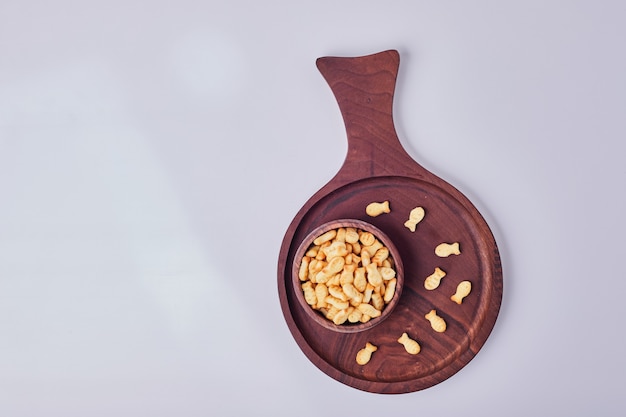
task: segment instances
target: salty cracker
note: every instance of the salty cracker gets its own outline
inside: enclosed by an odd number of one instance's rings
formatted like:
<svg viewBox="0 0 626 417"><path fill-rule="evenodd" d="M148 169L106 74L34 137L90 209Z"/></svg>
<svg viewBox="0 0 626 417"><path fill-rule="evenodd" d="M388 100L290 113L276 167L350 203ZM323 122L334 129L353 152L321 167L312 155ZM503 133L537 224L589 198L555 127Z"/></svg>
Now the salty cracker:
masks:
<svg viewBox="0 0 626 417"><path fill-rule="evenodd" d="M434 309L425 315L425 317L430 323L432 328L437 332L441 333L445 332L445 331L447 327L446 323L444 319L438 315L435 309Z"/></svg>
<svg viewBox="0 0 626 417"><path fill-rule="evenodd" d="M381 311L377 309L372 305L367 303L363 303L356 307L356 308L360 310L364 315L367 315L373 318L379 317L381 315Z"/></svg>
<svg viewBox="0 0 626 417"><path fill-rule="evenodd" d="M362 349L357 352L356 359L357 364L362 365L363 365L367 364L370 360L373 352L375 352L378 348L374 345L369 342L368 341L363 349Z"/></svg>
<svg viewBox="0 0 626 417"><path fill-rule="evenodd" d="M393 297L395 293L395 291L397 284L397 280L396 278L392 278L387 284L383 297L383 299L385 303L389 303Z"/></svg>
<svg viewBox="0 0 626 417"><path fill-rule="evenodd" d="M349 227L344 230L346 230L345 235L345 242L348 243L353 244L353 245L359 241L359 234L356 228Z"/></svg>
<svg viewBox="0 0 626 417"><path fill-rule="evenodd" d="M375 236L370 232L362 231L359 235L359 240L361 244L367 247L373 245L376 241L377 240Z"/></svg>
<svg viewBox="0 0 626 417"><path fill-rule="evenodd" d="M366 208L366 212L369 216L374 217L376 217L382 214L386 213L390 213L391 209L390 211L389 201L385 200L387 201L379 202L373 202L367 205Z"/></svg>
<svg viewBox="0 0 626 417"><path fill-rule="evenodd" d="M380 274L384 281L387 281L392 279L396 277L396 270L391 267L384 266L380 268L379 269Z"/></svg>
<svg viewBox="0 0 626 417"><path fill-rule="evenodd" d="M372 257L371 255L370 261L378 265L378 266L382 266L383 262L389 257L389 249L386 247L381 247L376 250L376 251Z"/></svg>
<svg viewBox="0 0 626 417"><path fill-rule="evenodd" d="M417 224L422 221L425 216L425 211L423 207L416 207L410 211L408 220L403 225L408 228L411 232L415 232Z"/></svg>
<svg viewBox="0 0 626 417"><path fill-rule="evenodd" d="M451 300L460 305L465 297L468 296L471 291L472 287L472 285L470 281L465 280L465 281L460 282L457 287L455 294L451 296Z"/></svg>
<svg viewBox="0 0 626 417"><path fill-rule="evenodd" d="M436 266L434 272L425 279L424 283L424 287L428 290L433 290L437 288L440 284L441 279L445 277L446 276L446 272L440 268Z"/></svg>
<svg viewBox="0 0 626 417"><path fill-rule="evenodd" d="M332 229L324 233L315 239L313 242L314 245L322 245L322 244L331 240L335 238L337 231L336 229Z"/></svg>
<svg viewBox="0 0 626 417"><path fill-rule="evenodd" d="M438 245L435 249L435 254L440 257L447 257L451 255L461 255L460 247L458 242L449 243L445 243L445 242Z"/></svg>
<svg viewBox="0 0 626 417"><path fill-rule="evenodd" d="M406 351L410 354L414 355L418 354L421 350L421 347L418 342L410 338L406 332L405 331L397 341L404 346Z"/></svg>

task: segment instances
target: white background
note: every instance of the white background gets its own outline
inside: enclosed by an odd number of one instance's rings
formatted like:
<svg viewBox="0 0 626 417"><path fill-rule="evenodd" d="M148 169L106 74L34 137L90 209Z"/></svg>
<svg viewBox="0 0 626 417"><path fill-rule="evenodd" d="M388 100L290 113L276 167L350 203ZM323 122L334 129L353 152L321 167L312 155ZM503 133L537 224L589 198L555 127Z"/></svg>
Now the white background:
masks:
<svg viewBox="0 0 626 417"><path fill-rule="evenodd" d="M5 0L0 3L0 415L5 416L367 416L420 414L433 416L624 415L626 281L624 276L626 93L626 3L618 1L281 1L29 1ZM311 365L293 340L281 313L276 284L277 257L284 232L299 209L339 169L346 152L345 130L333 95L314 65L317 56L357 56L394 48L400 51L401 61L394 107L395 124L405 149L422 165L462 190L484 215L500 247L504 271L504 301L495 329L476 358L450 379L424 391L393 396L365 393L338 383Z"/></svg>

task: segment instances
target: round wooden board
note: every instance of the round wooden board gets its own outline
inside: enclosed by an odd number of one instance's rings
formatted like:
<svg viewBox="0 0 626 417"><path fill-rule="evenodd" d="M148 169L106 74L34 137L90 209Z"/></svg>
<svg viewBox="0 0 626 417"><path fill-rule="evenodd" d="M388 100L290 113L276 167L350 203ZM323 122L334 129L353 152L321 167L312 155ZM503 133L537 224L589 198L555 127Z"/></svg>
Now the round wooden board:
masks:
<svg viewBox="0 0 626 417"><path fill-rule="evenodd" d="M334 92L345 120L348 137L348 153L343 166L331 181L309 199L292 221L284 237L278 260L278 292L284 317L296 342L311 362L332 378L357 389L378 393L405 393L424 389L444 381L465 366L483 346L495 324L501 304L503 287L502 272L497 245L486 222L469 200L455 188L423 168L406 154L395 134L391 114L391 106L399 57L396 51L388 51L369 56L356 58L326 58L318 60L318 66ZM361 219L378 227L394 242L404 265L405 282L400 301L388 318L379 325L359 333L341 333L332 331L311 320L297 301L291 273L296 250L308 234L321 224L341 218ZM472 292L459 305L450 299L459 283L465 280L472 282ZM367 216L365 209L368 203L390 201L391 212L375 217ZM412 208L424 207L425 216L414 232L404 226ZM434 253L438 244L459 242L461 254L441 258ZM378 347L367 365L357 365L356 353L368 342ZM409 354L397 340L405 332L420 344L422 350L416 355ZM424 279L432 274L437 266L446 272L438 288L428 291L424 286ZM425 317L432 309L448 323L444 333L435 332Z"/></svg>
<svg viewBox="0 0 626 417"><path fill-rule="evenodd" d="M328 375L348 385L367 391L385 393L401 393L424 389L442 381L455 373L471 360L484 343L496 320L502 295L502 283L498 255L483 237L481 224L476 222L471 213L440 189L428 183L404 177L378 177L359 181L337 189L318 201L301 220L290 243L280 286L281 298L285 300L284 311L288 324L298 344L310 360ZM330 331L310 320L296 300L291 278L290 266L297 247L305 236L319 224L341 217L358 218L373 224L382 230L395 242L404 263L405 273L405 285L400 302L387 320L370 330L355 334L341 334ZM374 218L365 215L365 207L369 202L390 200L391 212ZM410 210L421 205L427 214L414 233L404 226ZM441 242L459 242L462 254L441 258L435 255L434 248ZM449 298L462 280L472 281L472 291L459 306ZM443 333L434 332L425 316L433 308L447 322L447 330ZM356 364L356 353L369 342L379 347L366 366ZM434 272L434 267L439 267L447 273L436 290L425 290L424 279ZM420 343L421 352L411 356L397 340L404 332Z"/></svg>

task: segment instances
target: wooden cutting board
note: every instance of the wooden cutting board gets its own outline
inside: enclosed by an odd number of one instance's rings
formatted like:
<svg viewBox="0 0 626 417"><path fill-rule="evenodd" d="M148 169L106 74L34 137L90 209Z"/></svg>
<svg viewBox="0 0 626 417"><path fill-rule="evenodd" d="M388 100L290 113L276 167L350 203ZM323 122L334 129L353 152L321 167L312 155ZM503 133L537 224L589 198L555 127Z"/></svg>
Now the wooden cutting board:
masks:
<svg viewBox="0 0 626 417"><path fill-rule="evenodd" d="M397 51L389 50L363 57L325 57L317 59L317 66L334 93L345 123L348 143L347 155L337 174L305 203L286 231L278 258L278 291L284 318L297 344L312 363L329 376L351 387L375 393L405 393L421 390L442 382L463 368L481 349L495 325L502 299L503 281L499 252L494 238L485 220L471 202L454 187L424 168L409 156L398 139L393 122L392 105L400 59ZM340 333L329 330L312 321L297 302L291 273L295 252L305 236L322 223L345 218L353 218L371 223L389 236L397 247L404 265L405 281L400 301L389 317L379 325L360 333ZM375 217L368 216L364 210L368 203L389 200L391 212ZM368 342L379 347L367 365L357 365L355 358L357 353ZM411 210L419 205L425 209L425 216L413 232L404 225ZM472 291L460 305L450 299L459 282L471 281ZM409 355L397 339L405 332L420 344L422 350L416 355ZM424 316L434 309L448 324L444 333L435 332ZM438 244L459 242L461 254L441 257L434 253ZM447 273L435 290L425 289L424 282L437 266Z"/></svg>

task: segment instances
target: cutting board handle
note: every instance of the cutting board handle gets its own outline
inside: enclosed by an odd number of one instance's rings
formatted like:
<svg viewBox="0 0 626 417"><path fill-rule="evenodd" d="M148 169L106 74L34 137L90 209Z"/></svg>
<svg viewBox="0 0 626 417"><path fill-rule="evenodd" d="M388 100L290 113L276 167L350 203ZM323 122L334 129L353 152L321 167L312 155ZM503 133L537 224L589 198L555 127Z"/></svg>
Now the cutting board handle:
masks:
<svg viewBox="0 0 626 417"><path fill-rule="evenodd" d="M358 57L322 57L317 59L316 64L334 94L342 114L347 134L348 150L346 158L335 179L340 181L342 177L351 179L387 175L414 175L421 176L419 165L406 153L397 136L393 119L393 100L400 59L398 51L388 50L370 55Z"/></svg>

